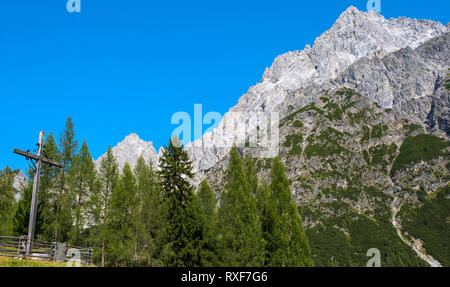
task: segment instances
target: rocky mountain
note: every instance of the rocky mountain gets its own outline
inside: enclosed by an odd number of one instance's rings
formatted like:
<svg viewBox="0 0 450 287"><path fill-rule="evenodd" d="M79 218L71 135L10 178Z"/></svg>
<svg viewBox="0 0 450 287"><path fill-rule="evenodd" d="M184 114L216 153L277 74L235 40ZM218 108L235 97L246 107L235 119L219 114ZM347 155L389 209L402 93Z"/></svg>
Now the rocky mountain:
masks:
<svg viewBox="0 0 450 287"><path fill-rule="evenodd" d="M402 18L388 20L375 12L362 12L350 6L329 30L318 37L312 47L308 46L302 51L289 52L276 58L272 66L266 70L260 83L252 87L224 117L218 128L186 146L193 160L197 183L205 177L220 192L229 149L236 143L242 155L247 154L253 158L260 176L267 179L272 160L264 151L264 147L251 147L250 137L240 138L239 134L248 134L261 129L252 119L252 115L278 113L280 121L276 126L271 122L270 130L276 128L279 133L279 154L286 167L293 195L297 201L307 232L316 266L366 266L368 249L376 248L381 251L382 266L450 266L450 189L449 185L450 127L450 34L449 27L433 21ZM147 148L146 157L156 162L157 156L152 145L147 147L144 141L127 139L113 150L122 166L126 160L133 162Z"/></svg>
<svg viewBox="0 0 450 287"><path fill-rule="evenodd" d="M141 155L145 160L150 161L156 166L157 164L158 158L156 150L154 147L152 142L147 142L140 139L138 135L133 133L128 136L121 142L111 149L113 153L121 171L127 161L133 170L136 165L137 161ZM105 157L105 154L95 161L96 168L99 169L101 164L101 160Z"/></svg>
<svg viewBox="0 0 450 287"><path fill-rule="evenodd" d="M367 249L377 248L382 252L382 266L419 266L423 265L440 266L449 266L450 212L449 160L450 152L449 132L450 82L450 33L445 32L413 48L408 46L388 54L361 58L349 66L334 78L320 83L313 82L306 86L289 92L283 103L276 108L280 115L280 156L285 164L291 183L292 192L297 201L307 230L316 266L365 266ZM272 159L260 159L258 148L240 147L240 153L252 155L261 178L267 178ZM207 172L208 181L214 183L217 190L222 188L221 182L227 162L226 157Z"/></svg>
<svg viewBox="0 0 450 287"><path fill-rule="evenodd" d="M21 170L18 170L15 174L13 183L13 187L18 193L22 192L25 187L29 184L29 180L28 179Z"/></svg>
<svg viewBox="0 0 450 287"><path fill-rule="evenodd" d="M187 149L191 154L194 161L194 167L199 179L203 176L204 172L215 166L217 162L226 157L232 144L243 144L236 141L236 135L243 129L242 124L249 122L249 117L257 113L283 112L286 107L286 100L290 94L299 89L308 87L312 84L318 86L332 79L336 79L352 65L361 59L379 59L388 54L404 48L415 49L425 42L446 32L447 28L440 23L426 20L420 20L404 18L386 20L383 16L373 12L362 12L354 7L350 7L341 15L331 29L318 37L312 47L308 46L302 51L289 52L276 58L271 68L266 70L260 83L250 88L248 92L239 101L238 105L232 108L229 113L225 115L221 124L213 133L205 134L202 139L187 145ZM374 86L380 90L371 97L383 107L392 108L394 104L389 88L384 89L380 86ZM302 99L296 101L306 103L312 99L307 95ZM233 132L226 132L230 127ZM251 126L247 129L257 129ZM232 127L226 125L231 122ZM427 91L422 90L421 95Z"/></svg>
<svg viewBox="0 0 450 287"><path fill-rule="evenodd" d="M289 52L277 57L271 67L266 69L260 83L250 88L248 92L241 97L238 104L225 114L223 120L214 132L205 134L201 139L190 143L186 147L192 158L196 175L196 182L200 181L210 169L227 156L230 149L234 144L243 144L237 141L236 135L242 132L249 133L256 129L256 125L252 126L250 117L258 113L267 114L274 111L282 110L286 107L285 100L293 92L312 84L319 85L332 79L336 79L350 66L360 59L379 59L388 54L403 48L415 49L426 41L447 32L447 28L438 22L405 18L392 19L388 20L379 14L372 12L363 12L354 7L349 7L337 20L335 24L327 31L316 39L312 48L308 44L303 51ZM377 90L376 94L371 95L373 99L384 107L392 107L394 103L388 87L374 86ZM131 145L128 151L123 148L118 153L122 158L118 161L121 166L125 163L127 155L130 162L134 162L142 150L136 149ZM156 159L152 143L145 154L152 156L152 160ZM307 102L311 100L307 95L302 101ZM139 146L145 147L142 141ZM422 90L422 94L429 90Z"/></svg>

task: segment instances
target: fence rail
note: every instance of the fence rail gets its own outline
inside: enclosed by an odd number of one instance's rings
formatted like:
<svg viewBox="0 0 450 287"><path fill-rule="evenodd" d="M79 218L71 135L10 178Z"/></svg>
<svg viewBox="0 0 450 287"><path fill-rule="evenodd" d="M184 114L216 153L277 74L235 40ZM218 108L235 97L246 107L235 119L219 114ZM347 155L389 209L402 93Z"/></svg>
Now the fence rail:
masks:
<svg viewBox="0 0 450 287"><path fill-rule="evenodd" d="M53 242L48 242L37 240L32 240L32 249L28 257L26 253L26 248L28 240L26 236L15 237L9 236L0 236L0 256L18 258L20 259L25 258L36 260L66 262L71 262L91 265L93 252L92 248L80 247L65 243Z"/></svg>

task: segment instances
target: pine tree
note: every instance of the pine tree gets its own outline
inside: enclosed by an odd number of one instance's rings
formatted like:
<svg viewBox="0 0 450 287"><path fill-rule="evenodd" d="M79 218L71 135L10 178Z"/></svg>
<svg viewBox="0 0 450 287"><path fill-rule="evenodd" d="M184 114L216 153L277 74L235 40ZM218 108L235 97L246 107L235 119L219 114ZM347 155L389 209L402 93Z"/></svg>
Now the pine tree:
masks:
<svg viewBox="0 0 450 287"><path fill-rule="evenodd" d="M216 207L217 201L213 191L206 180L201 182L198 193L197 192L196 197L198 208L198 212L201 225L202 235L202 247L200 253L200 265L203 267L213 267L218 265L218 250L217 227L217 216Z"/></svg>
<svg viewBox="0 0 450 287"><path fill-rule="evenodd" d="M13 229L13 215L15 203L14 191L13 184L14 176L14 172L8 167L6 167L5 171L0 171L0 235L12 235Z"/></svg>
<svg viewBox="0 0 450 287"><path fill-rule="evenodd" d="M30 217L30 212L32 199L33 186L31 182L27 187L24 188L22 196L18 203L18 207L15 214L14 219L14 232L20 236L28 234L28 230ZM43 221L42 204L38 203L38 207L37 211L35 227L35 236L38 236L41 232L41 228Z"/></svg>
<svg viewBox="0 0 450 287"><path fill-rule="evenodd" d="M107 240L107 261L109 266L128 266L134 263L134 254L135 225L136 189L136 181L130 166L127 162L123 168L123 173L120 178L118 186L113 191L111 197L111 202L108 210L107 227L108 234L106 242Z"/></svg>
<svg viewBox="0 0 450 287"><path fill-rule="evenodd" d="M262 266L264 262L264 241L262 235L261 225L258 219L256 201L253 196L246 178L241 158L236 147L233 147L230 152L229 163L225 177L225 188L221 198L221 205L219 210L220 244L221 261L224 266L235 267L255 267Z"/></svg>
<svg viewBox="0 0 450 287"><path fill-rule="evenodd" d="M290 191L290 183L284 171L284 167L279 157L274 160L271 172L271 182L270 187L271 193L269 201L273 201L270 205L275 206L274 212L269 214L268 235L268 243L267 247L268 253L267 265L274 267L306 267L313 266L310 251L309 244L302 226L302 221L298 212L297 207Z"/></svg>
<svg viewBox="0 0 450 287"><path fill-rule="evenodd" d="M189 182L192 177L192 165L187 152L183 150L183 146L179 144L179 139L174 138L170 140L169 145L164 148L162 156L160 160L160 169L159 173L160 177L164 203L164 208L166 224L166 234L164 252L166 256L165 261L166 265L178 267L194 267L200 265L199 258L199 252L201 241L201 231L199 221L195 212L194 196L193 189Z"/></svg>
<svg viewBox="0 0 450 287"><path fill-rule="evenodd" d="M91 192L95 193L95 189L99 187L97 183L95 165L86 142L84 141L80 150L76 156L73 159L68 175L68 179L69 193L71 205L71 217L74 223L69 235L71 244L83 246L85 242L83 233L85 230L84 226L86 225L88 219L86 214L87 208L87 200L91 193Z"/></svg>

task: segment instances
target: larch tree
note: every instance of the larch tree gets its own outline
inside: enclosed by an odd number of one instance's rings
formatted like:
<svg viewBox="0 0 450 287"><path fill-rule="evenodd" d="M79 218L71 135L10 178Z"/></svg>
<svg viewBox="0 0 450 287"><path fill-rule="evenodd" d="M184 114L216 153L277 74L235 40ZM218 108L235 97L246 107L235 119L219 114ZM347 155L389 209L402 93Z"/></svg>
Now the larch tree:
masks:
<svg viewBox="0 0 450 287"><path fill-rule="evenodd" d="M135 262L135 255L134 248L136 213L136 180L130 166L127 162L123 168L123 172L116 187L113 191L111 196L110 205L108 209L106 246L107 250L107 262L109 266L132 266Z"/></svg>
<svg viewBox="0 0 450 287"><path fill-rule="evenodd" d="M110 145L105 156L101 161L99 175L101 187L101 191L97 195L91 196L90 205L92 216L96 222L93 232L95 235L94 245L100 247L93 250L100 250L94 254L95 257L100 256L101 267L105 265L105 239L108 234L106 223L111 196L119 181L119 168Z"/></svg>
<svg viewBox="0 0 450 287"><path fill-rule="evenodd" d="M82 247L85 243L85 234L82 234L86 231L85 227L88 219L87 214L87 202L91 193L95 193L95 189L98 188L95 166L93 159L89 151L86 141L84 141L79 151L73 159L69 172L68 181L70 201L71 205L70 206L72 214L73 225L69 235L71 243Z"/></svg>
<svg viewBox="0 0 450 287"><path fill-rule="evenodd" d="M216 211L217 200L213 190L209 185L207 181L203 180L200 184L196 197L198 209L198 213L200 221L202 233L202 242L200 254L200 262L202 267L213 267L218 265L218 253L217 220L217 209Z"/></svg>
<svg viewBox="0 0 450 287"><path fill-rule="evenodd" d="M290 183L285 173L283 165L279 157L274 159L271 171L270 197L268 202L272 201L272 206L275 206L274 211L268 214L269 220L267 233L268 239L267 251L268 251L267 265L274 267L308 267L313 266L309 244L307 239L297 207L290 191Z"/></svg>
<svg viewBox="0 0 450 287"><path fill-rule="evenodd" d="M229 163L225 177L225 189L221 197L221 202L219 210L219 217L220 255L221 262L224 266L235 267L258 267L263 265L264 261L264 241L262 235L261 223L259 222L256 201L253 195L246 177L241 157L238 152L237 148L233 147L230 152Z"/></svg>
<svg viewBox="0 0 450 287"><path fill-rule="evenodd" d="M60 173L58 190L56 204L57 204L56 217L55 239L61 242L65 242L68 241L68 234L71 229L72 222L70 206L71 208L71 196L68 191L67 176L73 159L77 150L78 142L75 138L74 125L70 116L67 120L65 129L61 134L59 142L60 156L61 163L65 166Z"/></svg>
<svg viewBox="0 0 450 287"><path fill-rule="evenodd" d="M161 194L159 184L159 180L152 163L147 164L144 158L140 157L137 162L134 172L137 183L137 199L138 201L136 211L136 229L135 234L136 238L135 247L136 256L140 265L147 266L158 266L163 265L159 258L160 252L160 232L163 227L163 216L161 213Z"/></svg>

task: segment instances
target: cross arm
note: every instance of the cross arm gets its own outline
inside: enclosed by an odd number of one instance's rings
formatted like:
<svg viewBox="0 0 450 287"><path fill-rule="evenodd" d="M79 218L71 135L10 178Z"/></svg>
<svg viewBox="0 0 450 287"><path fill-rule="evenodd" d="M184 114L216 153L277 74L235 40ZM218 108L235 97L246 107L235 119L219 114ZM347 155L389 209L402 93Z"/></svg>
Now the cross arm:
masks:
<svg viewBox="0 0 450 287"><path fill-rule="evenodd" d="M23 151L22 151L18 149L14 149L13 152L19 155L36 160L37 160L41 159L36 155ZM64 168L64 165L60 163L53 160L43 157L42 156L41 161L47 164L61 168Z"/></svg>

